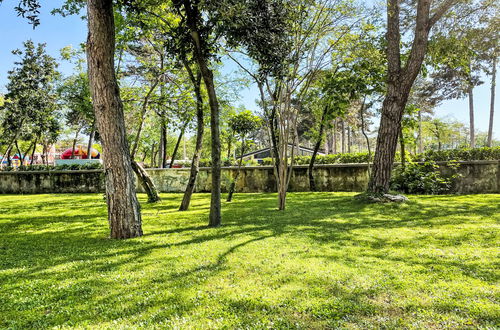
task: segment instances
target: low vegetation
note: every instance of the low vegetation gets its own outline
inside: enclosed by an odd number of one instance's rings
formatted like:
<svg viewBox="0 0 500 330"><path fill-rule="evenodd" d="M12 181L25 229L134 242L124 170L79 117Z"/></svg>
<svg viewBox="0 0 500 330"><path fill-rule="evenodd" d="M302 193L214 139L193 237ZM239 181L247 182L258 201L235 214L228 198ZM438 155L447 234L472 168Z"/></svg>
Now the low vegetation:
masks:
<svg viewBox="0 0 500 330"><path fill-rule="evenodd" d="M106 206L100 194L72 195L0 196L0 284L0 328L46 328L57 327L102 328L150 327L167 328L322 328L331 327L363 328L495 328L500 317L498 276L499 216L498 195L450 196L412 196L408 204L364 204L352 198L352 193L290 193L287 211L276 212L276 196L272 194L239 194L232 203L223 206L223 226L217 229L205 227L210 195L194 194L190 212L177 212L182 194L163 194L161 204L146 204L146 195L140 195L145 236L131 240L110 240L106 218Z"/></svg>

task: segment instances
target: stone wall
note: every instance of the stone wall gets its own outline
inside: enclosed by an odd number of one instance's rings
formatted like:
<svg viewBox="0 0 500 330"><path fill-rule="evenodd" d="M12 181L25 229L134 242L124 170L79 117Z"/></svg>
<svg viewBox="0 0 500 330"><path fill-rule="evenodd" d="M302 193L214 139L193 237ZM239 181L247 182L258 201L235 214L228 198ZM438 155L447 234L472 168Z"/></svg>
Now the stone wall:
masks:
<svg viewBox="0 0 500 330"><path fill-rule="evenodd" d="M100 192L105 190L104 183L104 172L101 170L88 170L70 171L24 171L0 172L0 193L5 194L22 194L45 193L91 193Z"/></svg>
<svg viewBox="0 0 500 330"><path fill-rule="evenodd" d="M0 172L0 193L76 193L99 192L104 191L104 173L100 170L88 170L84 171L49 171L13 172ZM333 165L317 165L313 171L319 191L362 191L366 188L368 181L368 164L335 164ZM474 161L472 162L461 162L459 170L461 177L457 179L455 189L456 193L500 193L500 161ZM272 166L244 167L236 185L236 192L275 192L277 188ZM189 175L189 169L147 169L148 172L160 191L165 192L182 192L186 186ZM307 166L296 166L290 184L289 191L309 191ZM199 174L196 187L197 192L210 192L211 175L209 168L201 168ZM227 191L230 180L236 174L237 168L222 168L222 192ZM440 164L440 169L443 174L448 174L452 171L444 164Z"/></svg>

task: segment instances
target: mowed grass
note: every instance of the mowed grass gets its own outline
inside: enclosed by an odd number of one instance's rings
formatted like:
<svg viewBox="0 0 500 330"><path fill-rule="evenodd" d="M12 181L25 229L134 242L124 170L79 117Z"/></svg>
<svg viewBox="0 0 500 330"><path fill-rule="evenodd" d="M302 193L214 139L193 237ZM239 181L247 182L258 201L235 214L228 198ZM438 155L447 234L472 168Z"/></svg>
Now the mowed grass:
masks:
<svg viewBox="0 0 500 330"><path fill-rule="evenodd" d="M236 194L234 201L223 205L223 227L206 228L210 197L206 194L195 194L190 212L177 212L182 194L162 194L163 202L153 205L145 203L145 196L141 195L144 237L121 241L109 239L105 204L100 194L77 194L0 196L0 328L179 328L455 328L472 327L495 328L499 326L499 245L500 195L448 196L410 196L412 202L401 205L365 204L355 200L351 193L294 193L289 195L286 212L276 211L276 194Z"/></svg>

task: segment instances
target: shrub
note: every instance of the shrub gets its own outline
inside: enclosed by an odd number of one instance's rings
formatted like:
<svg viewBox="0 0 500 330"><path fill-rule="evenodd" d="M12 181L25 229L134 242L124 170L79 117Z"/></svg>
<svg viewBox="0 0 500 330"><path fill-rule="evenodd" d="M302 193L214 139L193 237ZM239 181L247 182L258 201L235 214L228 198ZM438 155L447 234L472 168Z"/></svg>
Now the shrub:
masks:
<svg viewBox="0 0 500 330"><path fill-rule="evenodd" d="M5 167L1 170L6 171L45 171L58 170L56 171L63 170L83 170L102 169L103 165L100 163L87 163L83 164L66 164L54 166L55 165L23 165L16 168L10 167Z"/></svg>
<svg viewBox="0 0 500 330"><path fill-rule="evenodd" d="M438 167L434 161L429 161L422 163L409 162L405 167L399 166L394 170L392 179L391 180L391 189L408 194L442 194L450 192L453 185L454 181L459 175L457 171L459 164L455 162L450 162L446 165L452 169L453 174L445 177L439 172Z"/></svg>
<svg viewBox="0 0 500 330"><path fill-rule="evenodd" d="M421 154L418 154L412 157L412 161L424 162L429 160L438 161L447 161L456 160L460 161L483 160L500 160L500 147L495 147L491 148L487 147L480 148L473 148L475 149L467 148L452 149L437 151L433 150L429 150Z"/></svg>

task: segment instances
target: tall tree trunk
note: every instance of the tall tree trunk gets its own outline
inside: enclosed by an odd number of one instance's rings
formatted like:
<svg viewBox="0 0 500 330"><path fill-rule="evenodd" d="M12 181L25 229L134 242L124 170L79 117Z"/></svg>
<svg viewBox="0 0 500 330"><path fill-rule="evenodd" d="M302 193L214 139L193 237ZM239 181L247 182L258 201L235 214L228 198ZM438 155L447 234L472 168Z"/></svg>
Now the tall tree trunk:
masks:
<svg viewBox="0 0 500 330"><path fill-rule="evenodd" d="M114 58L115 38L113 4L112 0L88 0L87 7L88 28L87 51L87 57L89 76L94 109L98 129L100 133L103 150L106 180L106 200L108 208L108 218L111 238L121 239L142 236L142 223L139 204L135 191L134 175L126 136L123 109L118 85L115 77Z"/></svg>
<svg viewBox="0 0 500 330"><path fill-rule="evenodd" d="M362 133L365 138L367 147L368 155L368 174L371 175L371 169L370 167L372 155L370 144L370 141L367 133L366 132L366 126L364 116L365 104L366 98L363 98L363 101L360 107L361 130Z"/></svg>
<svg viewBox="0 0 500 330"><path fill-rule="evenodd" d="M38 138L35 138L34 142L33 143L33 148L31 154L30 165L33 165L34 161L34 156L36 151L37 141L38 143Z"/></svg>
<svg viewBox="0 0 500 330"><path fill-rule="evenodd" d="M6 155L7 153L7 166L10 167L12 166L11 157L11 153L12 147L9 147L7 150Z"/></svg>
<svg viewBox="0 0 500 330"><path fill-rule="evenodd" d="M323 139L324 131L326 116L328 109L329 108L325 106L323 109L322 115L321 117L318 138L315 144L312 156L309 164L308 171L309 180L310 188L311 191L317 191L317 188L315 182L313 173L315 160L319 149Z"/></svg>
<svg viewBox="0 0 500 330"><path fill-rule="evenodd" d="M240 175L242 165L243 157L245 150L245 140L243 140L242 143L242 148L241 153L239 159L237 172L234 179L231 182L230 187L228 193L227 202L231 202L235 190L235 186L238 179Z"/></svg>
<svg viewBox="0 0 500 330"><path fill-rule="evenodd" d="M350 153L351 153L352 136L351 135L351 128L348 124L347 126L347 152Z"/></svg>
<svg viewBox="0 0 500 330"><path fill-rule="evenodd" d="M338 119L335 119L333 130L332 143L333 154L337 154L338 152L337 143L338 145Z"/></svg>
<svg viewBox="0 0 500 330"><path fill-rule="evenodd" d="M341 119L340 125L341 133L341 151L343 155L346 151L346 147L345 130L345 123L344 119Z"/></svg>
<svg viewBox="0 0 500 330"><path fill-rule="evenodd" d="M388 94L384 101L383 106L380 125L377 138L376 149L368 191L375 193L386 193L389 189L389 184L395 156L403 111L406 100L403 101L404 96L395 85L388 85ZM406 98L409 97L407 93Z"/></svg>
<svg viewBox="0 0 500 330"><path fill-rule="evenodd" d="M148 203L155 203L161 201L158 191L154 183L151 178L142 166L134 160L131 161L132 168L136 175L139 181L148 197Z"/></svg>
<svg viewBox="0 0 500 330"><path fill-rule="evenodd" d="M71 159L74 159L75 157L75 151L76 145L78 138L79 133L81 129L81 128L82 127L78 128L75 134L75 136L73 140L72 149Z"/></svg>
<svg viewBox="0 0 500 330"><path fill-rule="evenodd" d="M158 153L158 164L160 168L166 168L167 166L167 134L168 134L167 130L165 114L163 112L160 118L160 124L161 128L160 141Z"/></svg>
<svg viewBox="0 0 500 330"><path fill-rule="evenodd" d="M470 133L469 131L470 137L470 148L475 148L475 133L474 112L474 108L473 91L473 87L469 86L467 93L468 93L469 109Z"/></svg>
<svg viewBox="0 0 500 330"><path fill-rule="evenodd" d="M405 155L406 157L405 144L403 130L403 126L402 128L401 126L399 135L400 143L401 161L401 165L403 169L404 170L406 166L406 162Z"/></svg>
<svg viewBox="0 0 500 330"><path fill-rule="evenodd" d="M457 1L449 0L443 1L431 11L431 0L417 0L417 6L416 23L410 52L403 68L401 58L400 8L401 0L387 0L387 31L386 35L387 43L386 51L388 67L386 96L383 103L380 125L373 167L367 192L374 193L384 193L388 191L392 168L398 141L397 141L404 109L406 105L411 88L421 68L427 49L429 33L432 27Z"/></svg>
<svg viewBox="0 0 500 330"><path fill-rule="evenodd" d="M495 53L492 65L492 70L491 87L490 91L491 95L490 100L490 109L489 124L488 135L487 146L492 148L493 132L494 113L495 107L495 100L496 78L496 74L497 58Z"/></svg>
<svg viewBox="0 0 500 330"><path fill-rule="evenodd" d="M91 130L89 136L87 151L87 159L92 159L92 147L95 134L95 120L92 124Z"/></svg>
<svg viewBox="0 0 500 330"><path fill-rule="evenodd" d="M18 158L20 162L20 165L23 165L24 157L22 156L22 152L20 148L17 139L15 142L16 150L17 148Z"/></svg>
<svg viewBox="0 0 500 330"><path fill-rule="evenodd" d="M188 0L184 0L183 3L186 14L186 20L191 36L194 48L194 56L199 67L208 95L211 114L210 121L211 125L211 137L212 141L211 145L212 171L211 203L210 207L209 226L214 227L220 226L221 222L221 149L219 123L219 106L215 88L212 70L208 67L208 60L206 52L206 41L201 38L199 31L200 27L198 25L202 18L199 8Z"/></svg>
<svg viewBox="0 0 500 330"><path fill-rule="evenodd" d="M142 104L141 111L141 117L139 125L134 139L130 157L131 157L131 162L132 168L136 175L139 182L143 188L148 197L148 203L154 203L161 201L158 191L154 183L148 174L141 165L136 162L135 159L143 127L147 112L147 106L149 102L149 98L152 93L160 80L156 80L154 84L150 88Z"/></svg>
<svg viewBox="0 0 500 330"><path fill-rule="evenodd" d="M173 167L176 157L183 135L187 125L187 122L186 122L181 129L180 133L177 140L172 154L170 163L169 164L169 168L173 168Z"/></svg>
<svg viewBox="0 0 500 330"><path fill-rule="evenodd" d="M156 148L155 150L156 145L157 144L153 143L151 149L151 167L155 168L156 166L156 152L157 154Z"/></svg>
<svg viewBox="0 0 500 330"><path fill-rule="evenodd" d="M131 153L131 157L133 160L135 156L137 151L140 139L140 138L146 117L148 108L149 101L150 97L158 84L160 80L156 79L150 87L142 103L141 109L141 113L140 117L139 126L137 130L136 135L133 142Z"/></svg>
<svg viewBox="0 0 500 330"><path fill-rule="evenodd" d="M422 128L422 114L420 109L418 112L418 153L423 153L423 145Z"/></svg>
<svg viewBox="0 0 500 330"><path fill-rule="evenodd" d="M197 121L197 132L196 139L195 148L191 165L190 175L179 210L182 211L188 210L190 203L195 187L197 176L199 172L199 162L202 148L203 144L204 124L203 101L201 90L201 74L199 71L195 79L191 72L197 103L197 111L196 115Z"/></svg>

